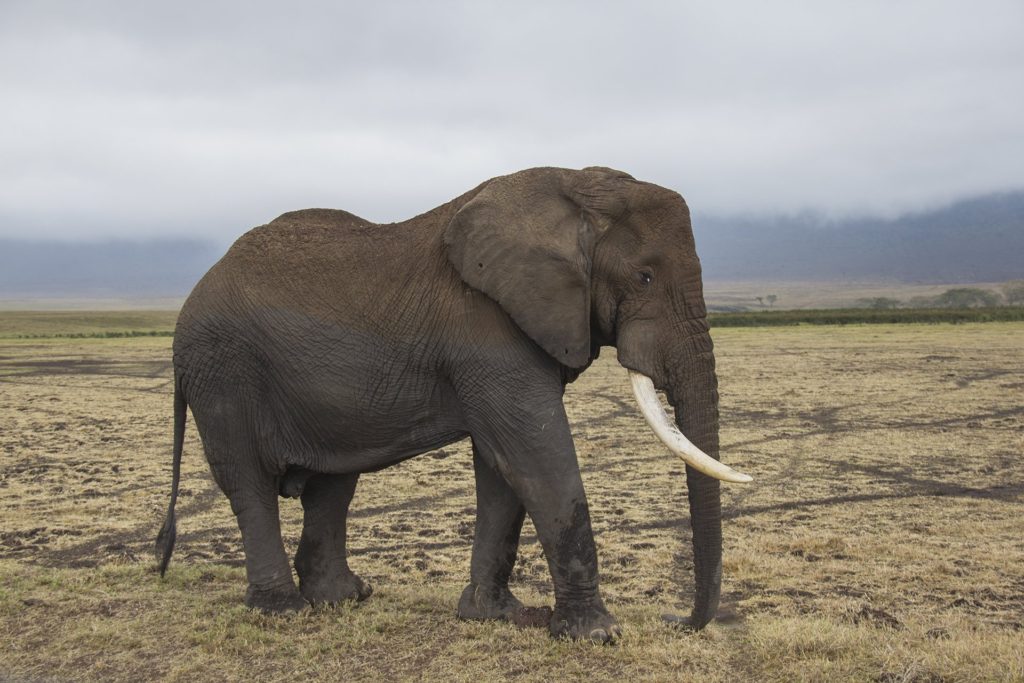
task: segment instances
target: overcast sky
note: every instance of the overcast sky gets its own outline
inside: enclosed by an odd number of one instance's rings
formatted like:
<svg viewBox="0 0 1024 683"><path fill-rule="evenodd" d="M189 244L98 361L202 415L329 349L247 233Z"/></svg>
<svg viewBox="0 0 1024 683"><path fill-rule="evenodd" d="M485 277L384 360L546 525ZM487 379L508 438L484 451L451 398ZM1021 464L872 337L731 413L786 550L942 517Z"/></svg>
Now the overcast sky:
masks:
<svg viewBox="0 0 1024 683"><path fill-rule="evenodd" d="M317 206L344 208L376 221L402 220L446 201L493 176L536 165L608 165L679 190L696 211L709 213L822 211L827 214L900 213L979 193L1024 187L1024 4L1020 0L833 2L251 2L56 2L0 0L0 237L144 237L173 234L227 239L290 209Z"/></svg>

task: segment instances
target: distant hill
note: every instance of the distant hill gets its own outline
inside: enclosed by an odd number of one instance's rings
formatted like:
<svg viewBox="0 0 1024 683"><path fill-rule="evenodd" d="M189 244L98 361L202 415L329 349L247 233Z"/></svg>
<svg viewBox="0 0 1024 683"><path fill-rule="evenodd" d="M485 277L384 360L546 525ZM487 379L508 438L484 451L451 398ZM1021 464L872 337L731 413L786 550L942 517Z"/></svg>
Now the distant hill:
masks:
<svg viewBox="0 0 1024 683"><path fill-rule="evenodd" d="M225 246L199 240L108 241L80 243L0 239L0 298L63 297L177 297L188 293L198 280L223 254Z"/></svg>
<svg viewBox="0 0 1024 683"><path fill-rule="evenodd" d="M926 283L991 282L1024 278L1024 191L978 197L926 212L909 214L893 220L870 218L831 221L809 215L782 217L753 216L734 218L694 215L695 232L706 280L741 281L881 280ZM225 252L226 244L200 240L163 239L151 241L53 242L0 239L0 298L63 297L180 297L186 295L206 270Z"/></svg>
<svg viewBox="0 0 1024 683"><path fill-rule="evenodd" d="M832 221L810 215L781 217L726 217L694 215L694 230L706 280L867 280L878 279L928 283L990 282L1024 278L1024 190L978 197L926 212L908 214L892 220L867 218Z"/></svg>

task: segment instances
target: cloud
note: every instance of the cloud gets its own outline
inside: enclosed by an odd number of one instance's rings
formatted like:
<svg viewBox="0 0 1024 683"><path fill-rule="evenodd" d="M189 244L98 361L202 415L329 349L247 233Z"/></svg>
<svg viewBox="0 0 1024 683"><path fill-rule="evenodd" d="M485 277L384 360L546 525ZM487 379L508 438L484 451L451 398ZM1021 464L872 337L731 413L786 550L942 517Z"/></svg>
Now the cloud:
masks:
<svg viewBox="0 0 1024 683"><path fill-rule="evenodd" d="M498 174L536 165L609 165L680 190L697 210L714 213L798 211L890 213L929 206L974 193L1024 186L1024 47L1019 39L1024 10L1018 2L706 3L430 3L396 2L356 8L350 3L7 3L0 10L0 235L80 238L169 234L229 237L293 208L332 205L381 221L399 220L433 207Z"/></svg>

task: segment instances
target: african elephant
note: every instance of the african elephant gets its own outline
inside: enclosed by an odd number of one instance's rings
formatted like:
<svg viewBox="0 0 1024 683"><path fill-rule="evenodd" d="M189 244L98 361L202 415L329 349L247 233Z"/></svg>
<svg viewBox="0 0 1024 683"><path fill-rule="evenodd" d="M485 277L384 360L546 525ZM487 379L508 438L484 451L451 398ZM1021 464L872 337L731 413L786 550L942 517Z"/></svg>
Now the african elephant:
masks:
<svg viewBox="0 0 1024 683"><path fill-rule="evenodd" d="M525 513L532 517L552 575L556 599L550 633L607 642L620 632L599 594L597 560L588 507L563 402L563 390L596 358L602 346L615 346L619 362L629 370L644 414L665 443L686 460L697 591L690 626L701 629L715 616L722 572L719 480L750 480L719 462L719 420L715 364L688 208L680 194L609 168L536 168L489 180L459 198L405 222L379 226L340 210L312 209L288 213L243 235L195 287L180 313L173 342L174 402L173 482L169 510L156 544L162 574L171 557L186 408L191 408L214 479L228 497L242 533L248 581L246 605L270 613L367 597L371 591L346 562L346 516L359 476L468 437L472 440L478 510L470 573L457 613L465 619L506 619L521 605L508 589ZM279 528L278 495L300 495L305 522L294 563L300 586L295 586ZM655 389L663 389L676 410L677 429L662 408Z"/></svg>

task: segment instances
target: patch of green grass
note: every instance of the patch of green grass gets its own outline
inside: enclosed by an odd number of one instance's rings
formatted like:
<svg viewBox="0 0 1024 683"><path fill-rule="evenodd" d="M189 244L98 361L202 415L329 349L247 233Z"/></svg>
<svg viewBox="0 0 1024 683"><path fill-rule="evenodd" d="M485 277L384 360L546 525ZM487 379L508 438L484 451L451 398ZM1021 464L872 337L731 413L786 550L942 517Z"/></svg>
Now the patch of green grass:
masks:
<svg viewBox="0 0 1024 683"><path fill-rule="evenodd" d="M147 311L0 311L0 338L99 338L153 336L172 336L178 311L160 310Z"/></svg>
<svg viewBox="0 0 1024 683"><path fill-rule="evenodd" d="M762 327L767 326L871 324L1001 322L1024 321L1024 307L1018 306L1004 307L939 309L934 308L878 310L872 309L818 309L763 311L724 313L709 313L709 322L712 327Z"/></svg>
<svg viewBox="0 0 1024 683"><path fill-rule="evenodd" d="M151 330L147 331L133 330L126 331L85 332L67 333L41 334L26 334L16 335L12 338L21 339L57 339L62 338L73 339L114 338L157 337L172 337L174 334L173 330Z"/></svg>

